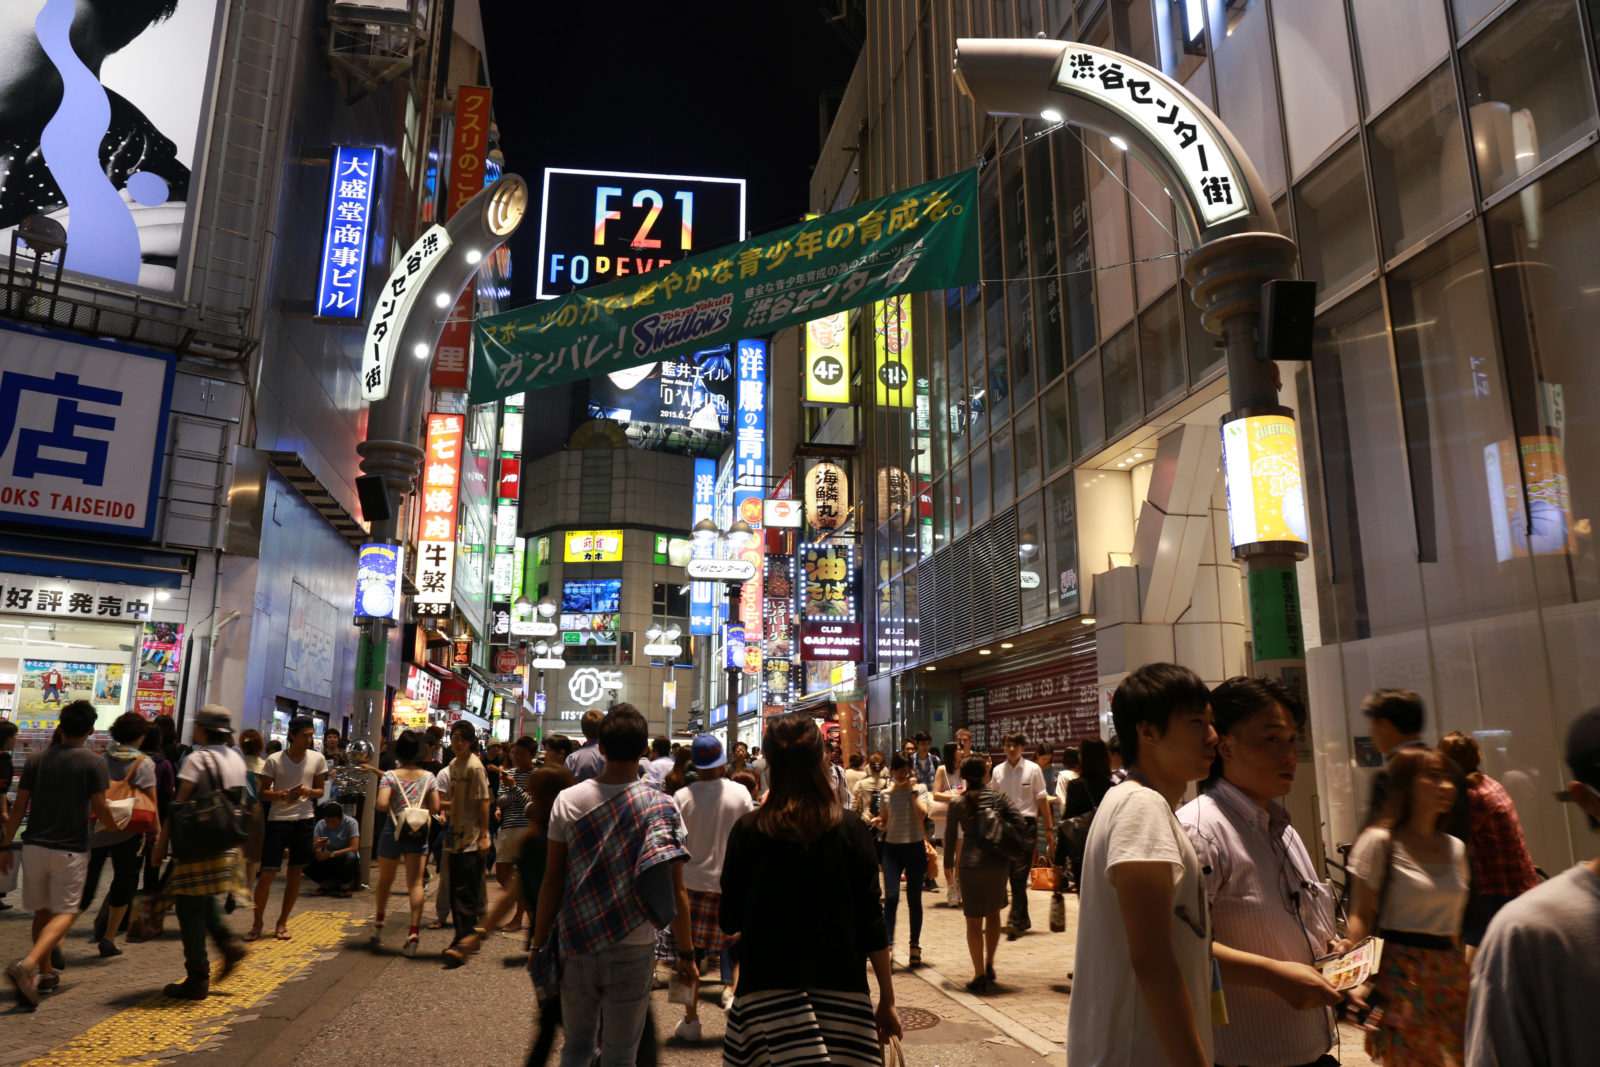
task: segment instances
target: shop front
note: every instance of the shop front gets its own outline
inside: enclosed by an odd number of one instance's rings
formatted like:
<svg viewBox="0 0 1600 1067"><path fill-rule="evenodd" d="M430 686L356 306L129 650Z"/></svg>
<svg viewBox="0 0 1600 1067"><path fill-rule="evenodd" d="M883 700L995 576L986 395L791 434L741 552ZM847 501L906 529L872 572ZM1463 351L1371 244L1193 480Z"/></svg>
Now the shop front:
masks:
<svg viewBox="0 0 1600 1067"><path fill-rule="evenodd" d="M1091 737L1100 737L1099 696L1094 638L1090 636L1070 640L1063 649L1052 650L1045 661L1016 659L961 672L961 708L957 723L972 731L975 750L999 751L1005 735L1019 731L1025 735L1028 750L1044 745L1060 748Z"/></svg>

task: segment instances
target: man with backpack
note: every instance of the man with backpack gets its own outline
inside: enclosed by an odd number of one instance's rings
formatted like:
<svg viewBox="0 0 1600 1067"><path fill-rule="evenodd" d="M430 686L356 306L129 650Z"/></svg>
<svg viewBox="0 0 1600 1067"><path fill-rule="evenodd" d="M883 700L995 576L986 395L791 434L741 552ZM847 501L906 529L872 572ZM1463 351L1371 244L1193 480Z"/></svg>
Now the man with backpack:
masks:
<svg viewBox="0 0 1600 1067"><path fill-rule="evenodd" d="M222 705L208 704L196 711L193 748L180 767L172 817L163 824L153 852L158 863L171 840L176 838L177 857L166 884L178 919L185 960L186 979L167 985L163 991L169 997L199 1001L209 995L210 982L207 937L216 942L224 961L218 980L228 978L248 952L225 923L217 896L243 887L240 876L241 857L237 846L188 854L194 846L185 843L187 820L199 811L193 807L220 792L222 803L233 805L242 828L246 768L243 758L233 746L232 712Z"/></svg>

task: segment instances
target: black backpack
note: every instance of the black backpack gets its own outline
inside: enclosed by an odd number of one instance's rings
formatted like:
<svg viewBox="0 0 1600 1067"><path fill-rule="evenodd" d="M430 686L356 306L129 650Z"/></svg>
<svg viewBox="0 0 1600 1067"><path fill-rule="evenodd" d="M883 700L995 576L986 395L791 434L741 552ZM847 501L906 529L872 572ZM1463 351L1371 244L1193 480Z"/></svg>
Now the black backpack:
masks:
<svg viewBox="0 0 1600 1067"><path fill-rule="evenodd" d="M208 762L206 770L211 792L202 797L192 797L173 805L171 820L172 851L175 858L183 862L219 855L244 843L249 836L250 814L243 801L243 790L223 790L214 762ZM201 758L197 750L189 758Z"/></svg>

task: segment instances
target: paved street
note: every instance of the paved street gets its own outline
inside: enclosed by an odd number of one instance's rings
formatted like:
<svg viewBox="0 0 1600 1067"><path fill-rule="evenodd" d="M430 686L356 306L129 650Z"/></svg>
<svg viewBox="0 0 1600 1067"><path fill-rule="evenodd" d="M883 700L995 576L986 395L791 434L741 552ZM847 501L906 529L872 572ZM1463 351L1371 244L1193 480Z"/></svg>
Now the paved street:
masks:
<svg viewBox="0 0 1600 1067"><path fill-rule="evenodd" d="M404 929L392 918L385 944L374 950L364 940L372 902L368 891L350 900L304 897L291 924L292 940L258 942L241 970L201 1004L167 1000L159 989L184 973L174 920L158 941L124 946L124 956L102 961L87 939L88 916L68 939L62 988L31 1015L5 1004L0 1067L158 1062L183 1055L187 1065L226 1067L406 1062L450 1048L448 1035L467 1025L475 1063L521 1065L532 1036L534 1003L518 942L498 936L464 969L447 972L437 962L449 932L423 932L422 953L412 962L399 955ZM960 914L927 895L922 968L910 973L896 964L896 995L908 1028L906 1047L910 1063L947 1066L1065 1064L1064 1043L1076 900L1069 897L1066 933L1047 933L1048 895L1032 893L1034 931L1014 943L1002 942L996 965L1000 993L978 998L960 988L971 977ZM656 992L654 1014L665 1063L691 1065L720 1063L724 1017L716 1001L721 986L709 982L703 989L704 1043L691 1047L670 1038L681 1011ZM20 956L28 934L28 918L16 908L0 914L0 960ZM1354 1067L1369 1065L1357 1036L1347 1030L1341 1059ZM909 919L901 902L898 955L904 959ZM231 917L235 929L247 928L246 914Z"/></svg>

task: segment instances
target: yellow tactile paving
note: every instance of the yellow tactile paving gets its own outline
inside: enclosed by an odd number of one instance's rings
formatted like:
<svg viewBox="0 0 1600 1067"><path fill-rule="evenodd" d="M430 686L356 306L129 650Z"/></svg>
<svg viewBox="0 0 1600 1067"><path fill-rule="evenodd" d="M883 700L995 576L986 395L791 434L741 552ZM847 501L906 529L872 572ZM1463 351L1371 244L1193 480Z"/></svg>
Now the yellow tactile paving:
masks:
<svg viewBox="0 0 1600 1067"><path fill-rule="evenodd" d="M71 1041L30 1062L26 1067L76 1067L156 1063L182 1053L195 1051L227 1028L232 1019L261 1003L282 984L343 939L353 919L350 912L307 912L290 920L291 941L280 941L268 937L249 946L251 953L225 983L213 983L212 997L199 1002L170 999L158 994L99 1023Z"/></svg>

